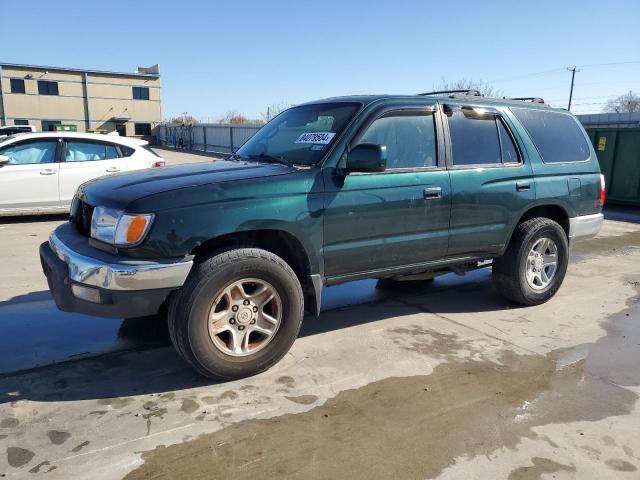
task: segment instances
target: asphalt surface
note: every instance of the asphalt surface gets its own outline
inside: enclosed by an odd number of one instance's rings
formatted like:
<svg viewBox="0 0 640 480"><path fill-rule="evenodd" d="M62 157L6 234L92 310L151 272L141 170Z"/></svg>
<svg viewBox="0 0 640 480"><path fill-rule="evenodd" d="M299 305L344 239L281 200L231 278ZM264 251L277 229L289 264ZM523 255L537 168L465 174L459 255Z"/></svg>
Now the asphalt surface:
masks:
<svg viewBox="0 0 640 480"><path fill-rule="evenodd" d="M199 377L172 352L164 325L156 318L129 320L103 319L59 312L48 295L37 257L37 247L63 218L26 218L0 222L0 352L0 476L22 478L46 474L46 478L121 478L512 478L640 478L640 414L637 410L640 381L637 366L640 359L640 209L608 209L604 229L596 239L574 245L567 279L557 295L545 305L523 309L508 303L493 288L487 268L464 276L446 275L429 286L417 284L393 291L376 289L372 280L324 289L322 316L305 318L302 333L289 354L274 368L254 378L217 384ZM182 152L161 153L180 162Z"/></svg>

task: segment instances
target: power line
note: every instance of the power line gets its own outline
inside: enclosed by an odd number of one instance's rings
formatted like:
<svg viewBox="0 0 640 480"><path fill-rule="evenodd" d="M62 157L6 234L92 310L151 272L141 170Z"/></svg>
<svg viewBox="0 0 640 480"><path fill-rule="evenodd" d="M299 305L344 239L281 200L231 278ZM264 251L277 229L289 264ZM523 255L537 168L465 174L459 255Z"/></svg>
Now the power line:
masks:
<svg viewBox="0 0 640 480"><path fill-rule="evenodd" d="M603 99L609 99L613 97L617 97L620 95L614 94L611 95L595 96L593 96L575 97L574 100L584 100ZM549 100L549 101L554 102L565 102L567 99L567 97L561 97L563 98L558 98Z"/></svg>
<svg viewBox="0 0 640 480"><path fill-rule="evenodd" d="M534 72L515 76L507 77L500 78L488 81L488 83L497 83L504 82L537 76L564 71L566 68L556 68L554 69L546 70L538 72ZM631 60L633 61L600 63L588 64L576 65L575 68L591 68L600 67L621 65L640 64L640 60Z"/></svg>
<svg viewBox="0 0 640 480"><path fill-rule="evenodd" d="M536 76L562 71L564 71L564 68L559 68L555 69L537 72L519 75L518 76L506 77L488 81L488 83L496 83L503 82Z"/></svg>
<svg viewBox="0 0 640 480"><path fill-rule="evenodd" d="M588 68L606 66L624 65L631 64L640 64L640 60L632 60L634 61L618 62L601 63L593 64L588 64L578 65L578 67L583 68Z"/></svg>

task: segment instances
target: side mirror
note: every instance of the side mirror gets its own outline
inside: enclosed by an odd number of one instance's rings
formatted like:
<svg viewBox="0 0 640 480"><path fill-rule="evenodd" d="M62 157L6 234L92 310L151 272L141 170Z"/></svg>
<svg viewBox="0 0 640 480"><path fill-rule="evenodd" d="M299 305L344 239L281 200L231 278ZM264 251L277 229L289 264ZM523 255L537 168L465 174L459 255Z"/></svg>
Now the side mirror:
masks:
<svg viewBox="0 0 640 480"><path fill-rule="evenodd" d="M376 144L362 143L353 148L347 155L346 166L347 173L354 172L385 172L387 156L386 146Z"/></svg>
<svg viewBox="0 0 640 480"><path fill-rule="evenodd" d="M9 159L11 158L3 155L0 155L0 167L1 167L9 163L11 159Z"/></svg>

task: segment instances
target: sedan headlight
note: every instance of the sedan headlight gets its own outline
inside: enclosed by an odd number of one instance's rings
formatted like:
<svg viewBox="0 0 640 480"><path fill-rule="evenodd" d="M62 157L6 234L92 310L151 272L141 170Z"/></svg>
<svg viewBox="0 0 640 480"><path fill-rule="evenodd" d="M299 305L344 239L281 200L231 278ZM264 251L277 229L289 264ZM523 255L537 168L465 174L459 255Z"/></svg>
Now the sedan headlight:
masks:
<svg viewBox="0 0 640 480"><path fill-rule="evenodd" d="M131 246L139 244L144 238L150 227L154 217L153 214L126 214L120 210L104 207L96 207L93 212L91 224L91 237L97 240L117 246Z"/></svg>

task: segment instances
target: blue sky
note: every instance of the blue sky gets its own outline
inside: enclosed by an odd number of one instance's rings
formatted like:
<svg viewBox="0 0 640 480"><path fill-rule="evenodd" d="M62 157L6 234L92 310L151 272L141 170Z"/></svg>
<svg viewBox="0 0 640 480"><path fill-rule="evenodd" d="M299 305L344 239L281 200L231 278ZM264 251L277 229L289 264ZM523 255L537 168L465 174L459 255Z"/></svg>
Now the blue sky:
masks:
<svg viewBox="0 0 640 480"><path fill-rule="evenodd" d="M479 79L500 89L507 96L541 96L554 105L566 106L571 79L566 66L578 65L572 112L599 112L608 98L633 90L640 93L640 1L494 1L496 2L365 1L210 1L88 1L36 2L2 2L0 37L0 61L4 62L126 71L160 62L163 91L163 113L165 117L187 112L203 120L215 120L230 109L255 118L271 104L292 104L330 96L363 93L415 93L431 89L443 80Z"/></svg>

